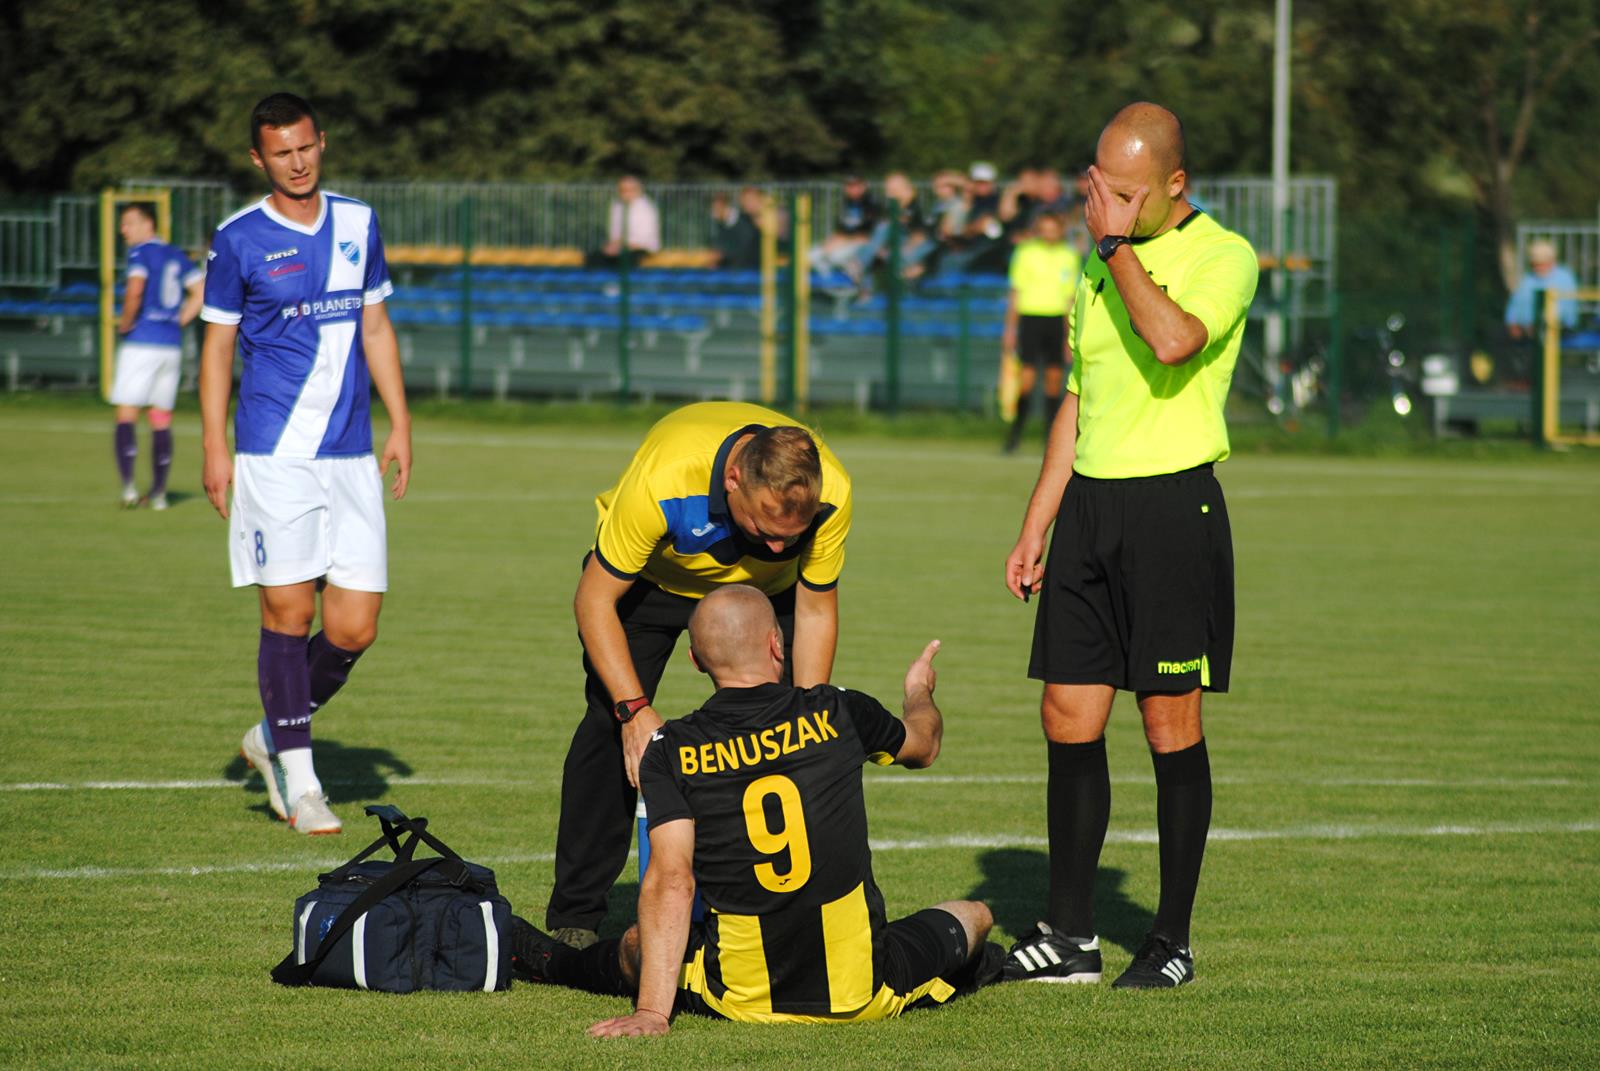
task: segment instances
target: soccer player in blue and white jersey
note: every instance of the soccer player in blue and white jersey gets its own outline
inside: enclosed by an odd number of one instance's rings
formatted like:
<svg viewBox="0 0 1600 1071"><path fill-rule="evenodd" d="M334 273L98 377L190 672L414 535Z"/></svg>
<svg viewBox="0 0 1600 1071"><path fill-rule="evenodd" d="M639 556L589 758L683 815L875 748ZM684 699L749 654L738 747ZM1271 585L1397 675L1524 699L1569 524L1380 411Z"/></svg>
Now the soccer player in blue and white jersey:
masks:
<svg viewBox="0 0 1600 1071"><path fill-rule="evenodd" d="M116 406L115 455L122 484L122 505L129 509L141 502L134 478L137 448L135 429L140 409L148 407L147 419L152 431L152 482L147 501L153 509L167 509L166 486L172 455L171 421L180 377L181 328L194 320L201 307L203 274L183 251L157 238L155 214L148 204L133 202L122 209L118 229L128 248L125 295L117 329L123 340L118 348L110 401Z"/></svg>
<svg viewBox="0 0 1600 1071"><path fill-rule="evenodd" d="M373 642L388 576L382 474L397 464L392 496L403 498L411 469L410 423L395 335L383 302L392 292L376 215L362 202L319 190L325 136L309 103L281 92L263 99L251 113L252 161L271 182L270 195L220 224L211 249L201 315L207 324L200 376L205 490L229 527L233 585L258 587L261 617L258 677L265 718L246 731L241 751L263 775L273 811L303 834L339 833L342 825L328 806L311 758L311 715L340 689L354 663ZM392 425L379 462L374 461L369 406L375 384ZM228 450L226 422L236 342L244 358L233 452ZM308 638L321 591L322 631Z"/></svg>

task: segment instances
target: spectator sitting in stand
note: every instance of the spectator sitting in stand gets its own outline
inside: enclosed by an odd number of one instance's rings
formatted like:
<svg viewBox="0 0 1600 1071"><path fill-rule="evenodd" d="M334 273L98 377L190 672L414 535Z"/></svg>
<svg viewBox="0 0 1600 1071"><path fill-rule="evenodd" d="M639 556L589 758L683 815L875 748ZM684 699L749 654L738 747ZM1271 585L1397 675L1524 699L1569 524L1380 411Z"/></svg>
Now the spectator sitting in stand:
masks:
<svg viewBox="0 0 1600 1071"><path fill-rule="evenodd" d="M930 275L939 270L945 254L959 238L964 229L968 207L967 178L962 172L944 169L933 178L934 204L926 219L930 248L919 267L918 275Z"/></svg>
<svg viewBox="0 0 1600 1071"><path fill-rule="evenodd" d="M761 194L752 187L745 187L740 193L738 207L727 194L721 193L714 195L711 202L712 232L711 244L716 254L716 267L729 270L753 270L760 266L761 236L757 216L752 216L751 207L759 214Z"/></svg>
<svg viewBox="0 0 1600 1071"><path fill-rule="evenodd" d="M1053 168L1040 168L1037 173L1035 188L1035 197L1025 228L1019 228L1018 241L1028 236L1026 232L1033 229L1043 215L1053 215L1064 218L1077 205L1077 201L1065 188L1058 171Z"/></svg>
<svg viewBox="0 0 1600 1071"><path fill-rule="evenodd" d="M590 254L586 261L589 267L617 267L625 255L631 267L643 256L660 251L661 245L659 213L653 201L645 194L640 179L629 174L618 182L617 197L609 206L607 240L601 249Z"/></svg>
<svg viewBox="0 0 1600 1071"><path fill-rule="evenodd" d="M822 246L813 252L813 268L821 275L834 270L846 271L860 247L870 241L882 213L880 206L871 193L866 182L858 175L849 175L842 186L844 195L834 229Z"/></svg>
<svg viewBox="0 0 1600 1071"><path fill-rule="evenodd" d="M1577 289L1577 282L1571 270L1557 261L1557 252L1553 243L1542 238L1528 243L1527 254L1530 270L1524 273L1508 299L1503 320L1513 340L1537 339L1544 317L1543 300L1535 304L1535 293L1542 291L1570 292ZM1573 328L1577 322L1578 310L1575 300L1564 300L1559 303L1559 316L1563 328Z"/></svg>
<svg viewBox="0 0 1600 1071"><path fill-rule="evenodd" d="M959 237L951 242L942 262L943 269L954 274L964 273L970 269L974 261L997 248L1004 229L1000 217L1001 195L996 186L997 172L992 164L980 161L970 167L966 217ZM1005 250L1009 256L1009 246Z"/></svg>
<svg viewBox="0 0 1600 1071"><path fill-rule="evenodd" d="M885 178L886 217L876 225L869 240L856 250L852 258L843 268L859 286L862 298L870 296L872 267L876 262L889 259L889 244L892 218L898 216L900 227L901 254L900 258L902 278L915 279L922 273L922 262L934 248L929 224L918 212L916 187L904 173L894 172Z"/></svg>
<svg viewBox="0 0 1600 1071"><path fill-rule="evenodd" d="M935 203L929 219L933 227L933 237L942 244L960 235L964 229L968 208L967 180L963 174L952 169L938 172L933 181Z"/></svg>
<svg viewBox="0 0 1600 1071"><path fill-rule="evenodd" d="M1038 191L1041 172L1033 166L1022 167L1016 178L1005 186L1002 192L998 215L1007 236L1014 243L1030 229L1035 206L1038 202Z"/></svg>

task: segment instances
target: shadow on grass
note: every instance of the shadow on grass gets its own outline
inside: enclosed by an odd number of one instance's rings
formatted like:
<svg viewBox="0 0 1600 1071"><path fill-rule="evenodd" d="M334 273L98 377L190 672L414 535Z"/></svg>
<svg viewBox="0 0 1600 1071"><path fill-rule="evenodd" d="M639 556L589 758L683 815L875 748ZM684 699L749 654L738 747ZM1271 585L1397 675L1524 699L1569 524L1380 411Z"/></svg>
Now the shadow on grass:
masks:
<svg viewBox="0 0 1600 1071"><path fill-rule="evenodd" d="M969 898L984 902L991 908L997 923L1013 936L1020 937L1033 931L1034 923L1043 915L1048 896L1049 870L1047 854L1038 850L1005 848L987 851L978 858L984 879L969 893ZM1127 875L1123 870L1101 866L1096 878L1095 911L1097 929L1103 941L1133 952L1143 940L1154 921L1154 912L1128 898L1122 890Z"/></svg>
<svg viewBox="0 0 1600 1071"><path fill-rule="evenodd" d="M317 772L331 803L382 799L389 791L389 777L411 777L414 768L384 747L347 747L335 740L318 737L314 744ZM266 798L266 787L259 773L251 768L241 755L237 755L223 768L222 775L226 780L240 783L246 790L262 797L252 808L264 814L271 814Z"/></svg>

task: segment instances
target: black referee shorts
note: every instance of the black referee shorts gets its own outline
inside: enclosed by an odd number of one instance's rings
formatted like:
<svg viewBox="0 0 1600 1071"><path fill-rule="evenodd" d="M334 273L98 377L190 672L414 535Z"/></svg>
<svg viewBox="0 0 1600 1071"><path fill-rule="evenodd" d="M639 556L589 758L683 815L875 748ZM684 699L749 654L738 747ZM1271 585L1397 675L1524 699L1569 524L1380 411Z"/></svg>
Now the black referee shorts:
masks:
<svg viewBox="0 0 1600 1071"><path fill-rule="evenodd" d="M1018 315L1018 360L1036 367L1064 367L1064 355L1066 318L1064 314L1060 316L1046 316Z"/></svg>
<svg viewBox="0 0 1600 1071"><path fill-rule="evenodd" d="M1234 631L1233 559L1229 521L1221 489L1209 464L1170 475L1108 480L1072 474L1058 512L1039 599L1029 675L1049 684L1107 684L1122 690L1159 692L1228 691Z"/></svg>

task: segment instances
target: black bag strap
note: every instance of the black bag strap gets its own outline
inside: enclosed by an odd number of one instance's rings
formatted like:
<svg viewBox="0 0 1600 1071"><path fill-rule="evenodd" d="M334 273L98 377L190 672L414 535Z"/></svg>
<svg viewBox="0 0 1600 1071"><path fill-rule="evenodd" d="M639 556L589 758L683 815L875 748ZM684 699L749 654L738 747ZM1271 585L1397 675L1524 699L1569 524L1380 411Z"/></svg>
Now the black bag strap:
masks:
<svg viewBox="0 0 1600 1071"><path fill-rule="evenodd" d="M385 838L395 850L397 860L409 859L415 848L415 842L419 838L446 858L460 860L460 856L432 834L426 832L428 821L425 817L409 818L391 804L373 804L365 807L365 813L379 818ZM406 832L413 834L412 839L403 847L398 842L398 834Z"/></svg>
<svg viewBox="0 0 1600 1071"><path fill-rule="evenodd" d="M272 981L288 986L302 986L308 984L315 971L337 943L355 924L357 920L377 903L411 883L422 874L439 865L453 862L465 874L465 864L436 857L410 861L398 864L366 890L339 915L318 945L317 952L302 963L295 963L296 953L292 951L271 971Z"/></svg>
<svg viewBox="0 0 1600 1071"><path fill-rule="evenodd" d="M462 861L460 856L450 847L426 830L428 820L424 817L408 818L393 805L368 805L365 812L379 818L382 829L382 835L351 859L324 877L333 880L339 880L347 876L350 870L387 844L393 852L397 864L412 861L419 840L431 847L446 859ZM403 844L400 838L409 834Z"/></svg>

